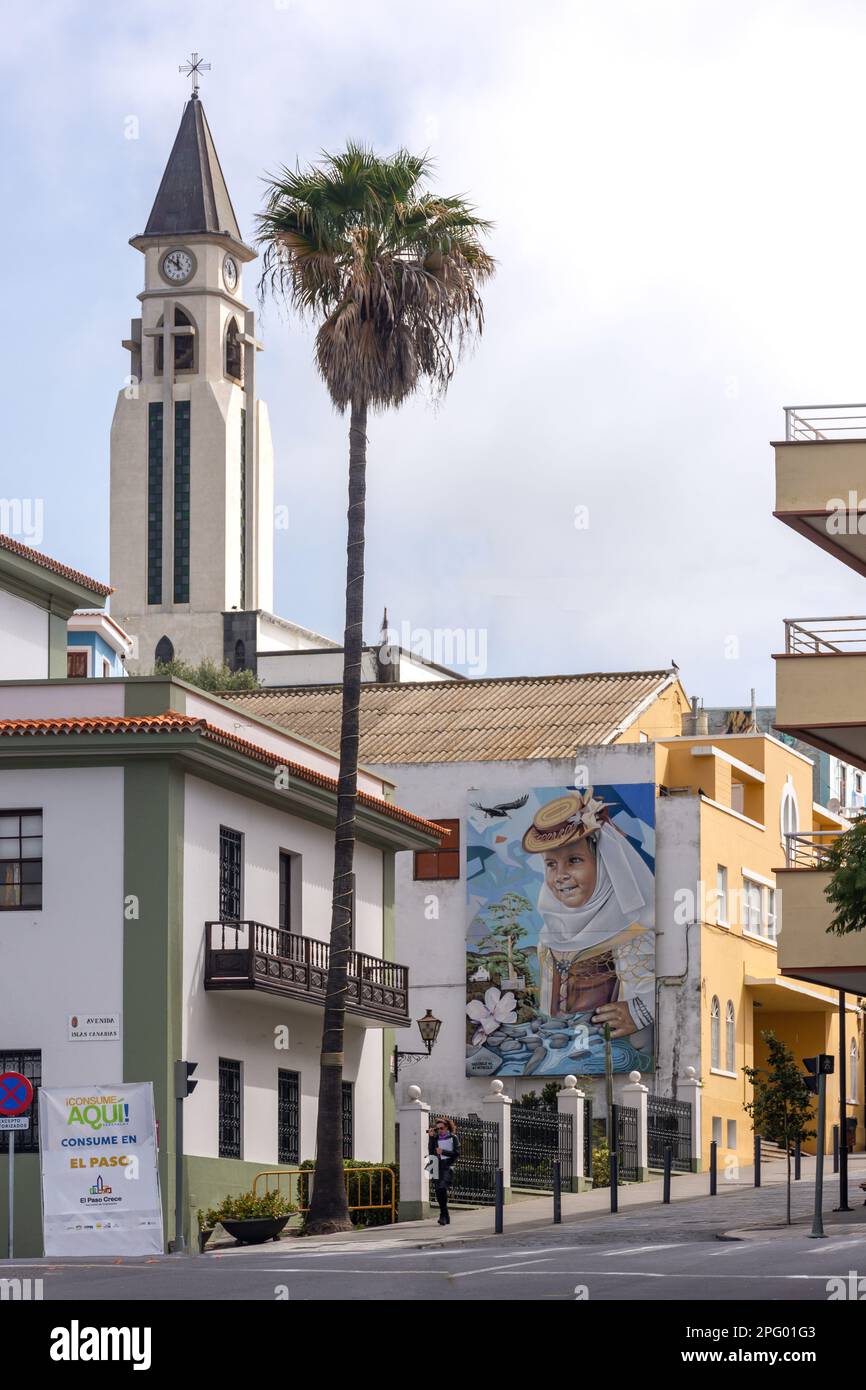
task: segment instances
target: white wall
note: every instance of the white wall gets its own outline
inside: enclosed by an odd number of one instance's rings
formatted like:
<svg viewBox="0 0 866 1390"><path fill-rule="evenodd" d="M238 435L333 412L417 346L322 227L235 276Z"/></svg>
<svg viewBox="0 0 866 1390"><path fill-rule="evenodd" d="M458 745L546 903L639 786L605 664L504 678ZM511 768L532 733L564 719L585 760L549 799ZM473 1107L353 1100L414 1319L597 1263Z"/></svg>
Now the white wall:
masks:
<svg viewBox="0 0 866 1390"><path fill-rule="evenodd" d="M490 1081L465 1077L465 963L467 908L465 869L465 810L469 792L497 792L574 784L576 762L588 765L590 784L655 783L654 745L637 743L577 750L574 760L471 762L418 765L377 765L375 770L397 782L397 803L431 819L461 819L461 880L413 881L413 855L397 855L396 930L395 958L410 969L410 1016L416 1020L429 1007L443 1024L430 1060L400 1072L397 1104L406 1098L406 1088L416 1081L433 1108L477 1110ZM697 823L678 849L686 807L657 800L657 926L664 934L657 939L657 975L678 970L685 953L684 931L675 929L667 909L675 887L686 886L697 878ZM549 1079L502 1077L506 1092L513 1097L538 1089ZM409 1050L419 1047L417 1030L400 1035L400 1046ZM657 1034L656 1045L669 1066L673 1043ZM615 1078L616 1090L628 1081L624 1076ZM663 1030L667 1012L656 1023ZM689 1057L682 1065L698 1064Z"/></svg>
<svg viewBox="0 0 866 1390"><path fill-rule="evenodd" d="M0 1046L18 1049L42 1049L43 1083L52 1086L98 1083L112 1084L123 1080L122 1042L69 1042L68 1015L75 1013L122 1013L124 797L122 768L66 769L4 770L0 776L0 809L43 809L43 909L0 912Z"/></svg>
<svg viewBox="0 0 866 1390"><path fill-rule="evenodd" d="M3 638L0 648L0 680L43 679L48 677L49 620L47 611L10 593L0 590L0 628Z"/></svg>
<svg viewBox="0 0 866 1390"><path fill-rule="evenodd" d="M244 865L243 918L276 926L278 918L280 849L302 855L302 934L326 941L329 935L334 836L329 830L220 789L195 777L186 777L185 802L183 1029L184 1056L197 1060L200 1083L185 1107L185 1145L188 1153L217 1157L218 1058L222 1056L243 1062L243 1158L269 1165L277 1162L277 1071L283 1068L300 1072L302 1097L301 1132L302 1158L314 1157L322 1010L317 1005L305 1005L254 991L241 994L203 990L205 921L219 919L219 832L221 824L242 832ZM348 1016L344 1078L355 1083L355 1157L370 1160L382 1158L382 1031L366 1028ZM382 855L369 845L356 846L356 946L359 951L382 956ZM289 1031L289 1049L275 1048L275 1030L283 1024Z"/></svg>

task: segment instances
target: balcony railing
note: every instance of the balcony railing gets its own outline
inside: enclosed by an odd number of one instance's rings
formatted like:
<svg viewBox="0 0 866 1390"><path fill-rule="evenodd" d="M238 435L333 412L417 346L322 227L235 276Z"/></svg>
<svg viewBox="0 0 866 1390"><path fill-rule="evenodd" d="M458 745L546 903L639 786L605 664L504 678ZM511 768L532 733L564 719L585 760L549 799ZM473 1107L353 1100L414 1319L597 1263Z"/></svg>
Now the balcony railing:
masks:
<svg viewBox="0 0 866 1390"><path fill-rule="evenodd" d="M866 438L866 404L801 406L785 408L786 426L786 441L793 442Z"/></svg>
<svg viewBox="0 0 866 1390"><path fill-rule="evenodd" d="M213 921L205 923L205 989L210 990L257 990L290 997L298 1001L322 1005L325 999L330 949L328 943L253 921L226 922ZM375 1021L403 1026L408 1025L408 967L353 951L349 954L346 1011Z"/></svg>
<svg viewBox="0 0 866 1390"><path fill-rule="evenodd" d="M791 833L785 833L786 859L786 868L822 869L827 867L829 849L840 834L844 833L842 829Z"/></svg>
<svg viewBox="0 0 866 1390"><path fill-rule="evenodd" d="M794 620L785 620L785 652L790 655L866 653L866 616L848 616L829 618L806 618Z"/></svg>

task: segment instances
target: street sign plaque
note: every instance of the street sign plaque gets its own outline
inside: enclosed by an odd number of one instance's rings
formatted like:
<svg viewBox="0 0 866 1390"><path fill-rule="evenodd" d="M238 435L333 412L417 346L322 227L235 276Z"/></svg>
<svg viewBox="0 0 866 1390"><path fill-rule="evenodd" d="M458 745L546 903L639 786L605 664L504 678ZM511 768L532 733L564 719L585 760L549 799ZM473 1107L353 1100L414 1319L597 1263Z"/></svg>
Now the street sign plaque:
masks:
<svg viewBox="0 0 866 1390"><path fill-rule="evenodd" d="M0 1116L0 1132L13 1131L25 1131L30 1129L30 1118L27 1116L16 1116L4 1117Z"/></svg>

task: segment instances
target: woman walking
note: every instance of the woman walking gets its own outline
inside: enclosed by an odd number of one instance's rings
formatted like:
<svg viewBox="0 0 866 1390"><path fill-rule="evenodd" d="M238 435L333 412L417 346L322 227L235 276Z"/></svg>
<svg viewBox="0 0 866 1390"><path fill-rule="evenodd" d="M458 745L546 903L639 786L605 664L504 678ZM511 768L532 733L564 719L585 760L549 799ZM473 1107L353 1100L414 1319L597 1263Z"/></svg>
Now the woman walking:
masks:
<svg viewBox="0 0 866 1390"><path fill-rule="evenodd" d="M436 1120L428 1132L428 1152L434 1161L434 1170L433 1181L440 1212L438 1224L443 1225L451 1224L448 1209L448 1193L454 1179L454 1167L460 1156L460 1143L454 1121L448 1116Z"/></svg>

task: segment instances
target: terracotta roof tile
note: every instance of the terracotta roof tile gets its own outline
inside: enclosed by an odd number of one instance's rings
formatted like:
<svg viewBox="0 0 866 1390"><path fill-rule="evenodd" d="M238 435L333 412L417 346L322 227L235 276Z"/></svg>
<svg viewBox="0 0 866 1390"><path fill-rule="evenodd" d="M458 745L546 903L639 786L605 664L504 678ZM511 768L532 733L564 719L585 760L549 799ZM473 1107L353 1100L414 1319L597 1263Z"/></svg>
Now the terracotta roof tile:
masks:
<svg viewBox="0 0 866 1390"><path fill-rule="evenodd" d="M337 779L281 757L277 754L219 728L205 720L170 711L156 716L88 717L0 720L0 738L21 735L36 737L63 735L101 734L198 733L206 740L225 747L233 748L254 760L275 768L285 768L289 775L336 793ZM443 837L447 832L432 822L383 799L362 791L358 793L358 803L393 819Z"/></svg>
<svg viewBox="0 0 866 1390"><path fill-rule="evenodd" d="M112 587L104 584L51 558L42 553L24 545L0 532L0 547L43 568L80 585L94 593L108 597L113 591Z"/></svg>
<svg viewBox="0 0 866 1390"><path fill-rule="evenodd" d="M676 677L670 670L506 678L362 686L360 712L360 759L365 764L552 759L572 756L578 747L609 743L634 720L638 709ZM322 747L338 747L341 694L339 685L228 692L223 698Z"/></svg>

